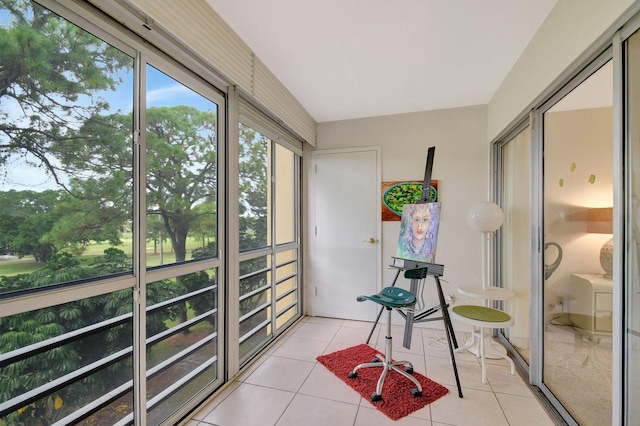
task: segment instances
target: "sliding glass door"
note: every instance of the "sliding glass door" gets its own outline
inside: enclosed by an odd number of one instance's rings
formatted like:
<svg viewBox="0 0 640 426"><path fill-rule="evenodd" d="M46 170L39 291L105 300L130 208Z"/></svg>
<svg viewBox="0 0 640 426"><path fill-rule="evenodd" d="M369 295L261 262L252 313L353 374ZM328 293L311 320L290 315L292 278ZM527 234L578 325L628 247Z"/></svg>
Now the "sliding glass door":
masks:
<svg viewBox="0 0 640 426"><path fill-rule="evenodd" d="M526 364L530 364L530 342L531 268L531 245L530 241L531 233L530 206L531 199L530 184L531 132L528 123L523 129L519 129L515 135L507 138L506 143L499 145L500 190L499 196L504 215L504 221L500 231L500 256L499 281L503 287L514 292L516 297L504 302L503 309L515 319L515 325L502 331L506 338Z"/></svg>
<svg viewBox="0 0 640 426"><path fill-rule="evenodd" d="M613 167L612 62L594 64L577 77L578 83L558 99L553 99L542 109L543 189L543 245L542 255L544 266L542 289L542 346L543 388L551 393L580 425L597 426L612 424L612 350L613 286L612 267Z"/></svg>

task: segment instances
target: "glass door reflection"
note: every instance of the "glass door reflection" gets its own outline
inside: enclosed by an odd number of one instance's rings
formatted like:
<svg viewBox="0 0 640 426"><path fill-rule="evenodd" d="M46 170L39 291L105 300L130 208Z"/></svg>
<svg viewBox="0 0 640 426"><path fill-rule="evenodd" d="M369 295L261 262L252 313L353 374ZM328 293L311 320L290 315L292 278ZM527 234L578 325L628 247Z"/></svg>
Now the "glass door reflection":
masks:
<svg viewBox="0 0 640 426"><path fill-rule="evenodd" d="M543 323L543 383L580 425L610 425L612 416L612 290L611 265L612 251L613 157L612 66L610 60L543 114L544 232ZM609 93L602 104L599 93Z"/></svg>

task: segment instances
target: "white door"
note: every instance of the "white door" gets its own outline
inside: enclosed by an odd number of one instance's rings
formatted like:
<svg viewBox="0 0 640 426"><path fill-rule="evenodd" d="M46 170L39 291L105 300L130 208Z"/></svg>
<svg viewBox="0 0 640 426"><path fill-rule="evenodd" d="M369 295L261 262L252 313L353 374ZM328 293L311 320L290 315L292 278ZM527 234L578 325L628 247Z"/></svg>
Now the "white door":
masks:
<svg viewBox="0 0 640 426"><path fill-rule="evenodd" d="M380 247L379 238L381 226L380 195L381 182L380 173L380 148L361 148L352 150L314 151L315 167L315 248L313 258L314 289L312 289L312 313L317 316L373 321L377 314L378 306L372 302L356 302L357 295L370 295L376 293L380 287Z"/></svg>

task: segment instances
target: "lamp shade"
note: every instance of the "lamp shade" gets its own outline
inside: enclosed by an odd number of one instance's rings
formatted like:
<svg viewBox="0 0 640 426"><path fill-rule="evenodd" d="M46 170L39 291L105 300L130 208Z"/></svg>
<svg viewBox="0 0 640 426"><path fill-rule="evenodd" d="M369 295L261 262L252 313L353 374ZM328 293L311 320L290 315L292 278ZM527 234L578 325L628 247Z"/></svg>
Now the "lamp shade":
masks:
<svg viewBox="0 0 640 426"><path fill-rule="evenodd" d="M472 206L467 215L467 220L472 229L483 233L492 232L498 229L502 225L504 217L502 209L496 204L492 202L482 202Z"/></svg>
<svg viewBox="0 0 640 426"><path fill-rule="evenodd" d="M607 207L605 208L591 208L587 210L587 232L591 233L608 234L613 234L613 207Z"/></svg>

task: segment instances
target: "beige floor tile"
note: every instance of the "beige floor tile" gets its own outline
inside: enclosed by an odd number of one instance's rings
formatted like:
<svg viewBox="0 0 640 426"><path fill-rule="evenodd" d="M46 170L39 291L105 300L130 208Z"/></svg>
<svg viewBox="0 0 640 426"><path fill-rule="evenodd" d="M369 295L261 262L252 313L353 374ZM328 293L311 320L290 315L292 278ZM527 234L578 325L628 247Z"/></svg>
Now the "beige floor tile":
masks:
<svg viewBox="0 0 640 426"><path fill-rule="evenodd" d="M328 370L322 364L316 364L308 377L300 389L299 393L311 396L343 402L356 405L360 402L361 396L343 381Z"/></svg>
<svg viewBox="0 0 640 426"><path fill-rule="evenodd" d="M306 395L297 394L275 426L353 426L358 408L358 406L346 403L311 397Z"/></svg>
<svg viewBox="0 0 640 426"><path fill-rule="evenodd" d="M245 379L245 383L258 385L286 391L297 392L305 381L316 363L312 362L274 356L269 356L250 376Z"/></svg>
<svg viewBox="0 0 640 426"><path fill-rule="evenodd" d="M534 397L528 386L516 370L514 375L510 375L510 368L508 364L502 365L487 365L487 380L494 392L499 393L516 395L530 397Z"/></svg>
<svg viewBox="0 0 640 426"><path fill-rule="evenodd" d="M426 376L441 384L456 386L455 375L452 363L449 359L445 358L426 356ZM472 362L455 360L457 365L459 379L462 387L473 388L481 390L491 391L490 383L484 384L481 383L481 369L479 364L474 361Z"/></svg>
<svg viewBox="0 0 640 426"><path fill-rule="evenodd" d="M534 397L527 397L516 395L496 394L497 398L505 413L508 421L511 425L526 426L553 426L554 422L550 418L546 412Z"/></svg>
<svg viewBox="0 0 640 426"><path fill-rule="evenodd" d="M342 326L346 320L334 318L320 317L316 317L308 316L310 317L305 317L307 318L307 322L321 324L325 325Z"/></svg>
<svg viewBox="0 0 640 426"><path fill-rule="evenodd" d="M354 328L360 328L365 329L370 331L373 326L373 322L364 321L348 320L344 320L343 324L342 325L343 327ZM380 327L379 324L376 328L377 331Z"/></svg>
<svg viewBox="0 0 640 426"><path fill-rule="evenodd" d="M411 426L431 426L430 420L426 419L408 416L402 418L395 421L391 419L379 411L375 409L361 406L358 412L354 426Z"/></svg>
<svg viewBox="0 0 640 426"><path fill-rule="evenodd" d="M325 355L354 346L361 343L344 343L336 342L332 341L327 345L325 349L321 354L321 355Z"/></svg>
<svg viewBox="0 0 640 426"><path fill-rule="evenodd" d="M262 387L243 383L215 408L201 420L219 426L258 426L275 425L295 396L295 393Z"/></svg>
<svg viewBox="0 0 640 426"><path fill-rule="evenodd" d="M206 416L208 414L219 405L232 393L240 386L240 382L235 381L228 384L223 390L219 391L215 399L202 406L198 411L193 417L193 419L198 420L203 420Z"/></svg>
<svg viewBox="0 0 640 426"><path fill-rule="evenodd" d="M370 329L359 328L341 327L337 332L333 338L331 342L344 343L348 343L352 345L360 343L365 343L370 333ZM378 337L374 330L374 336L372 336L372 340Z"/></svg>
<svg viewBox="0 0 640 426"><path fill-rule="evenodd" d="M545 426L554 424L520 375L511 376L508 362L502 359L488 360L486 385L481 383L481 366L476 356L465 350L455 354L464 397L459 398L444 329L414 327L412 335L412 347L408 350L402 347L403 327L393 325L393 359L411 361L416 371L447 387L450 391L447 395L406 417L394 422L374 408L369 398L363 398L345 383L317 362L315 357L364 343L372 327L372 322L307 317L281 338L211 402L201 408L193 417L189 426L289 426L338 426L342 425L357 426L441 426L490 425ZM375 330L369 345L384 353L386 325L381 323ZM457 331L458 344L463 345L466 339L465 333Z"/></svg>
<svg viewBox="0 0 640 426"><path fill-rule="evenodd" d="M463 389L464 394L464 398L458 398L456 389L449 386L450 392L446 395L431 404L431 413L433 421L458 426L508 426L509 424L494 393L472 389Z"/></svg>
<svg viewBox="0 0 640 426"><path fill-rule="evenodd" d="M329 342L320 340L308 339L296 337L289 337L273 354L273 355L282 357L314 362L315 362L317 356L323 353Z"/></svg>
<svg viewBox="0 0 640 426"><path fill-rule="evenodd" d="M320 324L308 321L297 329L295 333L292 334L293 337L326 341L328 342L332 340L338 331L340 327L336 325L332 325Z"/></svg>

